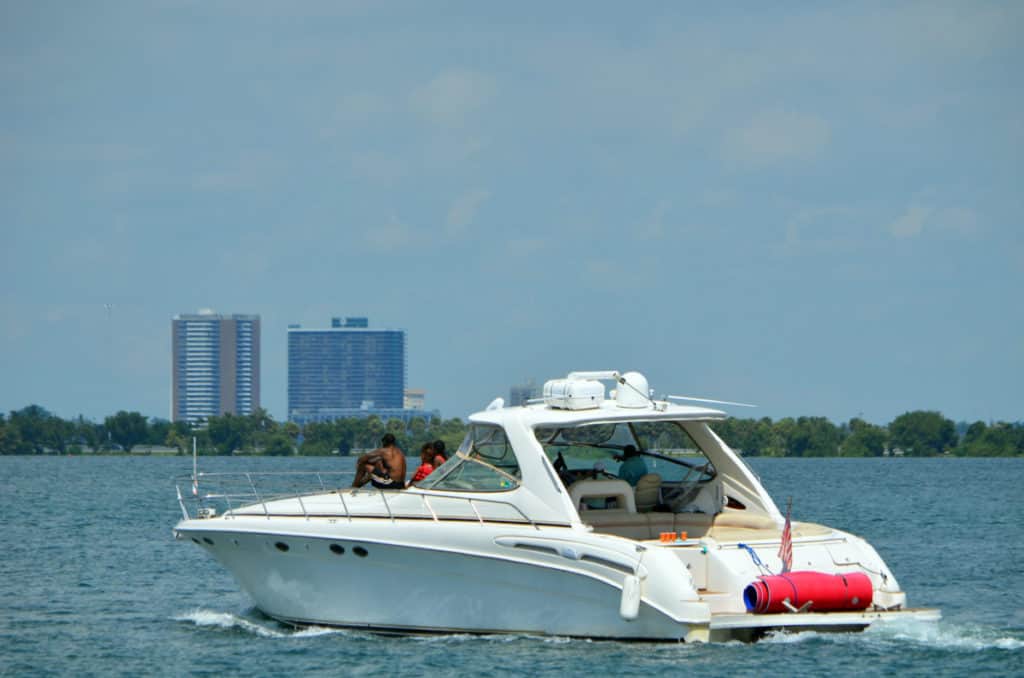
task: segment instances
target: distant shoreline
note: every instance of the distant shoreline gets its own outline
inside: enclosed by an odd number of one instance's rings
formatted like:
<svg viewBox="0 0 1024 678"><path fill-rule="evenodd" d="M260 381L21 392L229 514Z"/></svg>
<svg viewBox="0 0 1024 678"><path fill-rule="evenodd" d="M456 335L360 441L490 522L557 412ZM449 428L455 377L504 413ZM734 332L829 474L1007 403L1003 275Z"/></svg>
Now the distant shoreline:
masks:
<svg viewBox="0 0 1024 678"><path fill-rule="evenodd" d="M194 443L202 456L345 456L376 448L385 432L394 435L401 449L413 453L427 443L442 442L449 451L458 448L467 434L468 424L459 418L422 417L382 419L376 416L342 418L300 424L290 421L278 422L261 408L248 415L212 415L200 423L147 418L139 412L120 411L98 423L81 416L68 421L35 404L0 416L0 455L171 456L190 454ZM1024 456L1024 422L954 422L938 412L917 410L901 414L884 427L856 418L837 424L824 417L786 417L778 420L729 418L709 423L716 435L747 458L834 457L1005 457ZM669 433L667 439L643 440L644 447L652 450L677 447Z"/></svg>

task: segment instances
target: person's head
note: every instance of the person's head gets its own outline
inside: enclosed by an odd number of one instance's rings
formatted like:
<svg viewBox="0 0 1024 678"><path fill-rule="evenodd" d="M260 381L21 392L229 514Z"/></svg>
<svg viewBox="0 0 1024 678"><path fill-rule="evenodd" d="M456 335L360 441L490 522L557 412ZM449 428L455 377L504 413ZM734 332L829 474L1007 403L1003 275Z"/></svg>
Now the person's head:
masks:
<svg viewBox="0 0 1024 678"><path fill-rule="evenodd" d="M636 447L630 444L623 447L623 457L627 459L633 457L637 456L639 453Z"/></svg>
<svg viewBox="0 0 1024 678"><path fill-rule="evenodd" d="M447 460L446 448L445 443L439 439L431 443L435 454L443 457Z"/></svg>
<svg viewBox="0 0 1024 678"><path fill-rule="evenodd" d="M433 459L435 455L432 443L424 443L421 448L421 461L424 463L429 463Z"/></svg>
<svg viewBox="0 0 1024 678"><path fill-rule="evenodd" d="M381 447L393 447L396 443L396 439L394 435L390 433L386 433L381 440Z"/></svg>

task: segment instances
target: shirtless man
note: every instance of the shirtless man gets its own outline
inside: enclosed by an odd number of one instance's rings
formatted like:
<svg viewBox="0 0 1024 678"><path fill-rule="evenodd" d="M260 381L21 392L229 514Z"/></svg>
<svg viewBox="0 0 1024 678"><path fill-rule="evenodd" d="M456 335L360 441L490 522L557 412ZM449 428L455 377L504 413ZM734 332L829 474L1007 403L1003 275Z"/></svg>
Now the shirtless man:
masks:
<svg viewBox="0 0 1024 678"><path fill-rule="evenodd" d="M362 487L368 482L377 489L390 490L400 490L405 488L406 460L401 450L397 447L395 437L389 433L383 436L380 448L359 457L356 464L356 473L352 487Z"/></svg>

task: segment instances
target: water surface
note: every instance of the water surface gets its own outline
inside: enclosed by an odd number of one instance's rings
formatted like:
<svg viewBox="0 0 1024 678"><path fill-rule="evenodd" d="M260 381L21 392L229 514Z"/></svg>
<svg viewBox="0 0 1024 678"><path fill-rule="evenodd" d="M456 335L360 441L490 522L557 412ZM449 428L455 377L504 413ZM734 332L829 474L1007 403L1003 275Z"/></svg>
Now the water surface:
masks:
<svg viewBox="0 0 1024 678"><path fill-rule="evenodd" d="M193 544L173 541L170 528L181 518L170 477L191 471L189 458L63 457L0 457L0 534L4 551L0 569L0 673L14 675L61 674L96 675L270 674L341 675L645 675L689 672L704 676L930 675L1024 675L1024 503L1020 496L1024 459L753 459L749 461L780 505L792 495L794 518L829 524L864 536L877 548L909 595L911 605L941 607L945 618L937 624L906 622L874 628L862 634L782 634L758 643L654 644L508 636L383 637L366 633L314 628L296 631L261 616L227 573ZM349 469L352 459L201 458L201 470Z"/></svg>

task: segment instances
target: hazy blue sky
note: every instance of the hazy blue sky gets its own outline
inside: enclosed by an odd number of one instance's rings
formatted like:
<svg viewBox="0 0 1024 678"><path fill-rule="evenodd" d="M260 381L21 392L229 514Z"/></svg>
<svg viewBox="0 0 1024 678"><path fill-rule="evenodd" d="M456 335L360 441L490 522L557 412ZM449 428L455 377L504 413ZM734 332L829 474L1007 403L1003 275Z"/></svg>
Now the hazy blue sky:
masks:
<svg viewBox="0 0 1024 678"><path fill-rule="evenodd" d="M277 419L286 416L286 325L327 326L332 315L367 315L373 325L407 330L409 386L427 389L427 405L461 417L528 377L541 381L577 369L642 369L657 391L750 401L763 406L738 416L820 415L885 422L908 409L937 409L956 420L1024 419L1024 80L1024 3L752 3L702 7L695 3L232 2L0 2L0 411L38 403L63 416L101 417L122 408L169 416L171 316L208 306L225 313L259 313L263 323L263 403Z"/></svg>

